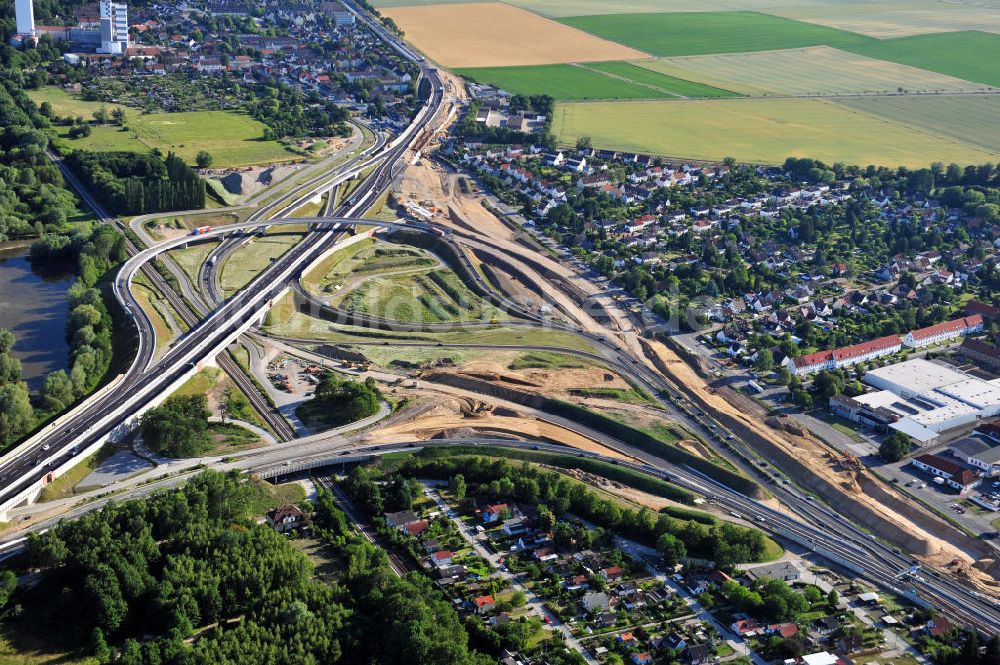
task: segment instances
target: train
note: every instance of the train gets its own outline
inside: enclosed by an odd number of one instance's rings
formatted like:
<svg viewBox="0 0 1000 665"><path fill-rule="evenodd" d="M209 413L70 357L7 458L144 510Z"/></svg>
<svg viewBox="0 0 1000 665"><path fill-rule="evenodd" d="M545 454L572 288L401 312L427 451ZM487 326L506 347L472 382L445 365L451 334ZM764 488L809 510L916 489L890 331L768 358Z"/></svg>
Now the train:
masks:
<svg viewBox="0 0 1000 665"><path fill-rule="evenodd" d="M194 229L191 234L194 235L202 235L207 233L212 230L212 226L203 226Z"/></svg>

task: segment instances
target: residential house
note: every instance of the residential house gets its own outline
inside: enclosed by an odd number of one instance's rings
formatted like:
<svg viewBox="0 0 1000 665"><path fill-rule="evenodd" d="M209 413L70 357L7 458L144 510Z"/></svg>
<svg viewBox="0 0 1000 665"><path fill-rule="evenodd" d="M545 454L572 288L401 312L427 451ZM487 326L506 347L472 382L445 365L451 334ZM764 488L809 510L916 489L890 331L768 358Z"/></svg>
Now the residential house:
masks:
<svg viewBox="0 0 1000 665"><path fill-rule="evenodd" d="M610 600L607 594L603 592L589 592L584 594L581 601L583 607L588 613L596 611L607 611L610 607Z"/></svg>
<svg viewBox="0 0 1000 665"><path fill-rule="evenodd" d="M266 515L266 521L269 527L280 533L284 533L298 528L305 522L305 517L303 513L297 506L291 505L287 505L270 510Z"/></svg>
<svg viewBox="0 0 1000 665"><path fill-rule="evenodd" d="M431 554L431 560L434 565L438 567L451 566L453 563L453 552L449 550L441 550Z"/></svg>
<svg viewBox="0 0 1000 665"><path fill-rule="evenodd" d="M801 571L792 561L780 561L774 563L757 566L747 569L745 573L748 579L752 581L760 580L765 578L776 579L788 582L798 580L801 576Z"/></svg>
<svg viewBox="0 0 1000 665"><path fill-rule="evenodd" d="M494 523L500 521L504 516L504 515L509 513L509 506L505 503L501 503L488 506L481 512L482 520L486 523Z"/></svg>
<svg viewBox="0 0 1000 665"><path fill-rule="evenodd" d="M640 653L633 653L631 656L631 660L634 665L650 665L654 662L651 654L647 652L642 652Z"/></svg>
<svg viewBox="0 0 1000 665"><path fill-rule="evenodd" d="M611 566L601 570L600 575L608 581L614 581L619 579L623 576L624 572L622 568L618 566Z"/></svg>
<svg viewBox="0 0 1000 665"><path fill-rule="evenodd" d="M484 614L493 611L495 608L495 601L493 595L486 595L475 598L473 602L476 608L476 612L479 614Z"/></svg>
<svg viewBox="0 0 1000 665"><path fill-rule="evenodd" d="M389 527L400 531L404 531L407 524L418 521L418 516L411 510L405 510L394 513L386 513L384 516L386 522Z"/></svg>

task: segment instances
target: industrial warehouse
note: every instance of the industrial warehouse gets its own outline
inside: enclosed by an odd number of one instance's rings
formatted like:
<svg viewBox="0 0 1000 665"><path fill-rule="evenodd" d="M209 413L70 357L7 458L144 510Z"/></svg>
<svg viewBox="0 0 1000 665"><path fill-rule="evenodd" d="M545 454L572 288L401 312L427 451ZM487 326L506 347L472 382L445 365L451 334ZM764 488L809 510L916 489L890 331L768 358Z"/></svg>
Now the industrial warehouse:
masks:
<svg viewBox="0 0 1000 665"><path fill-rule="evenodd" d="M989 380L981 379L943 364L922 359L914 359L867 372L863 380L877 391L854 397L839 395L831 399L831 409L836 413L860 424L880 429L885 428L905 433L923 446L936 444L944 431L973 427L979 420L1000 414L1000 379Z"/></svg>

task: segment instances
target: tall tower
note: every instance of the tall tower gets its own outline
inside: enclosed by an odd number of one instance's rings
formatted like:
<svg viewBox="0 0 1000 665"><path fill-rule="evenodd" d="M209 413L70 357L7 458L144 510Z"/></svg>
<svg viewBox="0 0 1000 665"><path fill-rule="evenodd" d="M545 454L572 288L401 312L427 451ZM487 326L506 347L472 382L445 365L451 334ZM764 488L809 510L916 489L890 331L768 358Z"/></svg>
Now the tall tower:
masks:
<svg viewBox="0 0 1000 665"><path fill-rule="evenodd" d="M101 53L112 54L122 54L128 47L128 29L127 8L126 4L107 0L100 0L100 27L101 47L97 50Z"/></svg>
<svg viewBox="0 0 1000 665"><path fill-rule="evenodd" d="M18 35L27 36L33 36L35 33L35 26L32 0L15 0L16 30Z"/></svg>

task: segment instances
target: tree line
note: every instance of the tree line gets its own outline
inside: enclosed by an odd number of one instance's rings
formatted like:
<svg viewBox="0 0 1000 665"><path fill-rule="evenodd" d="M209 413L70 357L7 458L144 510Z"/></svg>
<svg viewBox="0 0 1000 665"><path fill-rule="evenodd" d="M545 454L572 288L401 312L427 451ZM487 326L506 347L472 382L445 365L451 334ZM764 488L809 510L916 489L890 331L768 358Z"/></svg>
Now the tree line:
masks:
<svg viewBox="0 0 1000 665"><path fill-rule="evenodd" d="M206 184L180 157L171 152L163 159L155 151L148 154L138 154L127 152L97 153L75 149L66 159L66 163L79 175L86 186L106 205L114 212L122 214L141 214L204 208L206 200Z"/></svg>
<svg viewBox="0 0 1000 665"><path fill-rule="evenodd" d="M411 457L399 470L403 477L450 479L460 474L468 487L468 494L491 499L514 499L537 507L542 506L558 519L571 513L618 534L652 546L678 541L685 547L678 557L691 556L713 560L719 568L729 569L736 563L760 561L765 554L766 540L759 530L726 523L712 525L686 520L678 520L666 514L656 514L647 508L632 510L600 497L584 484L557 473L541 470L525 462L516 466L504 461L483 457L462 456L447 458ZM671 537L665 541L660 540L665 534Z"/></svg>

